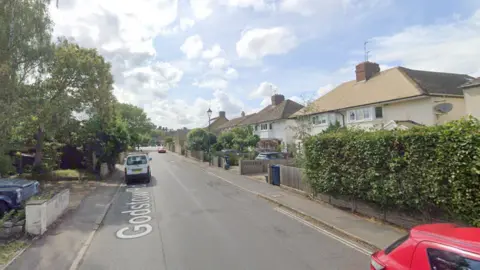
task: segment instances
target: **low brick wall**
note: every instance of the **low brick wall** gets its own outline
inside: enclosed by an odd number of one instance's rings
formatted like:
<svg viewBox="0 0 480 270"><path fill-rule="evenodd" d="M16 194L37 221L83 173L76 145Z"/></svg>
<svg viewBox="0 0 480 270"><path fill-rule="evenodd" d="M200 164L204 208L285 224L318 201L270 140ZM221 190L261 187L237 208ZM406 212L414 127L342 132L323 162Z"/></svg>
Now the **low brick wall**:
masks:
<svg viewBox="0 0 480 270"><path fill-rule="evenodd" d="M69 189L65 189L60 192L53 197L49 200L33 200L28 202L25 209L26 213L26 231L33 235L42 235L52 223L60 217L64 213L68 206L70 193Z"/></svg>
<svg viewBox="0 0 480 270"><path fill-rule="evenodd" d="M204 152L202 151L193 151L187 150L186 152L186 156L190 158L192 158L203 162L204 158Z"/></svg>

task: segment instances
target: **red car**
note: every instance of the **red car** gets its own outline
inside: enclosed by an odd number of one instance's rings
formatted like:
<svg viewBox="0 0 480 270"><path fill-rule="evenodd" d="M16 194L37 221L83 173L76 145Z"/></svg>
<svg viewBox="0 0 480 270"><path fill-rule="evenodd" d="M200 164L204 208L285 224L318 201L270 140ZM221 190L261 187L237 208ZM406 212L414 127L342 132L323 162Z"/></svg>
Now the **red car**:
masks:
<svg viewBox="0 0 480 270"><path fill-rule="evenodd" d="M480 228L466 227L459 227L453 224L429 224L415 227L411 229L409 234L401 238L383 250L377 252L372 255L370 269L373 270L405 270L409 269L418 270L480 270Z"/></svg>
<svg viewBox="0 0 480 270"><path fill-rule="evenodd" d="M158 153L166 153L166 149L162 146L161 145L158 149Z"/></svg>

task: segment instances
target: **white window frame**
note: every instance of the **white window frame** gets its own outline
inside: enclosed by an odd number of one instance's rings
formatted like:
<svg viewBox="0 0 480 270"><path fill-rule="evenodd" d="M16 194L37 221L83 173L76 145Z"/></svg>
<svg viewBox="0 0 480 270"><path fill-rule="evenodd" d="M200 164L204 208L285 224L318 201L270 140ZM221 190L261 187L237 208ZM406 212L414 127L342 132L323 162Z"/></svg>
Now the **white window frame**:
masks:
<svg viewBox="0 0 480 270"><path fill-rule="evenodd" d="M269 124L268 123L264 123L260 125L260 128L263 132L264 131L269 129Z"/></svg>
<svg viewBox="0 0 480 270"><path fill-rule="evenodd" d="M374 107L362 107L364 108L360 108L349 110L347 112L347 121L348 123L352 123L367 122L372 121L375 119L374 114L375 112ZM355 116L353 117L356 118L352 121L351 116L352 112ZM365 117L366 114L369 117Z"/></svg>
<svg viewBox="0 0 480 270"><path fill-rule="evenodd" d="M326 114L320 114L318 115L314 115L311 120L313 125L317 126L321 126L328 125L329 123L328 119L328 115Z"/></svg>

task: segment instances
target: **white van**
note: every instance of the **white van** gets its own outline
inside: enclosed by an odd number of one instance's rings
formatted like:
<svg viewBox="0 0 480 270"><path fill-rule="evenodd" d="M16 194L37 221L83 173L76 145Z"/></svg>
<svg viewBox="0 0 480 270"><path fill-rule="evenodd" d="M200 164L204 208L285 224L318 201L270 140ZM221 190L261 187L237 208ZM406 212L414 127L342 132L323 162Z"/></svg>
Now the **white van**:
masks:
<svg viewBox="0 0 480 270"><path fill-rule="evenodd" d="M125 159L125 165L124 163L125 171L125 182L128 184L134 180L140 179L145 180L149 183L151 179L150 162L152 159L146 154L129 154Z"/></svg>

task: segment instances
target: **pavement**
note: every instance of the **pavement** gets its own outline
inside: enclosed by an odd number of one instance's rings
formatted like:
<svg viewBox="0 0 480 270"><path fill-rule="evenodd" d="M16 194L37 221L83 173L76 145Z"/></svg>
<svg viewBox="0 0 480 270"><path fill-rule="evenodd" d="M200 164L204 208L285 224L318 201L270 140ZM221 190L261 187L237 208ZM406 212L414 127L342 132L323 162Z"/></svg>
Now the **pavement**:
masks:
<svg viewBox="0 0 480 270"><path fill-rule="evenodd" d="M338 234L352 239L365 245L372 250L382 249L389 245L407 233L407 231L350 213L323 202L314 201L303 195L301 191L295 191L290 188L283 188L267 184L264 176L248 177L216 167L209 167L204 164L200 164L201 167L221 178L228 180L230 182L263 198L279 205L299 215L303 218L307 218L314 221L318 224L333 230ZM186 162L196 162L189 159L185 158Z"/></svg>
<svg viewBox="0 0 480 270"><path fill-rule="evenodd" d="M368 269L369 261L369 253L357 246L344 243L333 237L323 233L314 226L301 222L284 210L252 193L241 189L221 179L205 169L204 163L200 165L186 161L183 157L170 153L165 154L151 153L152 160L151 164L152 182L148 184L139 183L121 188L103 222L88 248L78 269L176 269L180 270L197 269L222 270L227 269L275 269L279 270L304 269Z"/></svg>
<svg viewBox="0 0 480 270"><path fill-rule="evenodd" d="M105 213L110 202L122 181L122 171L117 171L110 179L104 182L99 182L95 190L88 195L76 205L76 209L70 209L51 226L46 233L37 239L20 255L15 258L5 269L10 270L17 270L65 269L69 269L72 263L85 242L98 225L99 221ZM74 197L71 201L76 201Z"/></svg>

